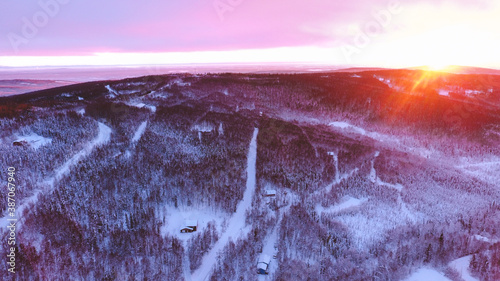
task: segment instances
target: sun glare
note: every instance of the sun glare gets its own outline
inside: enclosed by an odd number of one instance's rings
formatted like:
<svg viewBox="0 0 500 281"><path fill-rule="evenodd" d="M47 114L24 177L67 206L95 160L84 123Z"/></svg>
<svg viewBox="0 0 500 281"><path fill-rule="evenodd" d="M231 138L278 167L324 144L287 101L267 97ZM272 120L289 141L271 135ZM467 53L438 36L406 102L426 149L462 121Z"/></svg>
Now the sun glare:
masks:
<svg viewBox="0 0 500 281"><path fill-rule="evenodd" d="M431 64L427 66L429 70L434 71L445 71L451 68L450 67L450 66L446 64L441 64L437 63L435 64Z"/></svg>

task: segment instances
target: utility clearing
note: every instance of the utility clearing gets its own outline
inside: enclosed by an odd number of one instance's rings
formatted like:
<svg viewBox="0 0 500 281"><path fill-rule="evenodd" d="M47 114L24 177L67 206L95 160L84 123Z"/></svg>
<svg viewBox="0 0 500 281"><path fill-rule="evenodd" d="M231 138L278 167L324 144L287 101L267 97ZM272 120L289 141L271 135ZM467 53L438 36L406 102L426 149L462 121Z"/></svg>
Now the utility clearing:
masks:
<svg viewBox="0 0 500 281"><path fill-rule="evenodd" d="M217 257L220 251L223 250L230 240L234 241L239 237L246 234L244 230L245 226L245 212L250 209L253 196L254 196L256 185L256 167L257 145L258 128L255 128L253 134L250 144L249 149L247 163L247 174L246 189L242 200L238 203L236 211L230 219L226 230L208 253L203 257L201 266L192 274L191 278L185 278L188 280L207 280L217 260Z"/></svg>

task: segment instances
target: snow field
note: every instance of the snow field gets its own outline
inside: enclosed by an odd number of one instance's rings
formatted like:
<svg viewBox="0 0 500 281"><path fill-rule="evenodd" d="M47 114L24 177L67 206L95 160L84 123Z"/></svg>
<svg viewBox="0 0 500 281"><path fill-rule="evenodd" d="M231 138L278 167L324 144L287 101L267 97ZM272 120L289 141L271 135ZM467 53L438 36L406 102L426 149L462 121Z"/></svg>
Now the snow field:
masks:
<svg viewBox="0 0 500 281"><path fill-rule="evenodd" d="M462 279L465 281L480 281L470 275L469 267L472 256L470 255L455 260L449 263L449 266L460 274Z"/></svg>
<svg viewBox="0 0 500 281"><path fill-rule="evenodd" d="M428 268L422 268L417 271L417 272L413 273L410 277L404 280L405 281L452 281L441 273L434 269Z"/></svg>
<svg viewBox="0 0 500 281"><path fill-rule="evenodd" d="M23 141L27 142L33 149L37 149L41 147L42 146L52 143L52 139L50 138L46 138L35 133L30 133L32 134L21 136L15 136L18 138L14 141L22 142Z"/></svg>

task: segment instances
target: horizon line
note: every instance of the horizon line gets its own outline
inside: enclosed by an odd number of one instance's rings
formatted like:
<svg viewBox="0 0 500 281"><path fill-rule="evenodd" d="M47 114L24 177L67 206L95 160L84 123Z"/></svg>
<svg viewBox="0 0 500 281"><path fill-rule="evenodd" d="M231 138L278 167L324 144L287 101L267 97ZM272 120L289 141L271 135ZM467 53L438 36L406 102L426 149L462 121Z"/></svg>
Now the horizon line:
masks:
<svg viewBox="0 0 500 281"><path fill-rule="evenodd" d="M442 62L428 60L420 62L416 60L403 62L398 60L388 59L384 56L378 56L376 60L368 59L360 61L350 61L350 57L342 53L339 49L314 46L304 46L300 47L286 47L262 49L245 49L226 51L167 52L147 53L106 52L94 53L90 55L62 55L58 56L42 55L10 56L0 56L0 68L20 68L81 67L139 67L149 66L154 67L177 66L203 66L226 65L237 66L264 65L268 66L277 65L305 65L341 68L357 67L370 68L389 68L393 69L429 66L434 69L438 66L464 66L500 70L500 66L493 63L476 62L472 61Z"/></svg>

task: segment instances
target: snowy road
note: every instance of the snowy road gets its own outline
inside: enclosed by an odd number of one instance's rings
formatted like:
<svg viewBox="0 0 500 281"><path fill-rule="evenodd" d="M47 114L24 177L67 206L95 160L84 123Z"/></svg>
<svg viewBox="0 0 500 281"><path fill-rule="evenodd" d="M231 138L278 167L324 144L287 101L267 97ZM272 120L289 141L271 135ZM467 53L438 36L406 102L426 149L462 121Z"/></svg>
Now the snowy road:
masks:
<svg viewBox="0 0 500 281"><path fill-rule="evenodd" d="M41 189L35 190L33 195L30 197L25 199L22 204L17 206L16 211L16 218L20 219L24 210L29 204L37 202L39 193L43 193L52 192L56 182L62 178L62 177L70 172L70 168L78 163L82 159L90 154L92 150L96 148L98 145L102 145L110 140L112 130L107 126L99 122L99 132L97 137L89 143L81 150L68 160L56 170L54 176L44 181ZM0 229L4 229L8 225L8 221L9 217L6 216L0 219ZM18 221L16 225L19 229L20 222Z"/></svg>
<svg viewBox="0 0 500 281"><path fill-rule="evenodd" d="M281 224L282 216L283 215L279 215L279 218L271 234L267 236L263 248L262 253L272 257L277 254L278 250L275 246L277 246L279 230ZM257 279L261 281L270 280L274 280L274 274L278 268L277 259L272 259L269 265L268 270L268 275L259 275ZM282 213L280 214L286 213L286 211Z"/></svg>
<svg viewBox="0 0 500 281"><path fill-rule="evenodd" d="M55 176L45 182L53 186L55 182L61 179L62 177L70 172L70 168L78 163L82 159L90 154L96 147L105 143L109 141L112 131L109 127L104 124L99 122L99 132L97 137L89 143L80 151L67 161L59 168L55 172Z"/></svg>
<svg viewBox="0 0 500 281"><path fill-rule="evenodd" d="M245 215L247 210L251 208L252 199L255 192L256 182L256 167L257 145L258 128L255 128L253 134L250 144L249 149L247 163L247 174L246 189L242 200L238 203L236 211L230 219L226 230L208 253L203 257L201 266L192 274L191 279L192 280L200 281L207 280L217 260L218 253L225 247L230 240L235 241L239 237L245 234L243 230L245 226Z"/></svg>
<svg viewBox="0 0 500 281"><path fill-rule="evenodd" d="M141 138L144 133L148 123L148 121L145 121L141 123L141 124L138 128L134 134L134 135L131 141L134 143L138 142Z"/></svg>
<svg viewBox="0 0 500 281"><path fill-rule="evenodd" d="M338 156L336 152L328 152L328 155L332 156L334 161L335 171L335 177L334 181L326 186L324 192L323 190L319 190L315 192L312 194L313 196L323 192L330 193L332 189L335 185L340 184L342 181L347 179L351 177L360 170L356 168L347 173L341 175L339 171L339 163Z"/></svg>

